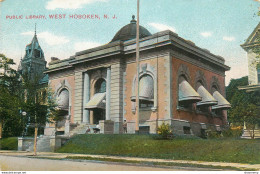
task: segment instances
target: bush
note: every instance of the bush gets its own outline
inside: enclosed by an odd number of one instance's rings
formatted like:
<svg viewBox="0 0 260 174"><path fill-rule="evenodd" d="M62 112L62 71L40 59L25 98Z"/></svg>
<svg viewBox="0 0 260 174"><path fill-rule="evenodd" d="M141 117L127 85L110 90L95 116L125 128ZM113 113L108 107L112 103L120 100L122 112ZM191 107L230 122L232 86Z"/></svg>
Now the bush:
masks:
<svg viewBox="0 0 260 174"><path fill-rule="evenodd" d="M163 139L169 139L173 138L173 134L171 130L170 125L167 123L166 125L165 122L164 122L158 127L157 132L161 137Z"/></svg>
<svg viewBox="0 0 260 174"><path fill-rule="evenodd" d="M224 137L235 137L233 138L240 137L242 135L243 131L243 127L242 126L238 126L236 127L229 127L229 128L222 131L223 138Z"/></svg>
<svg viewBox="0 0 260 174"><path fill-rule="evenodd" d="M207 130L206 132L207 136L207 138L221 138L222 136L221 132L211 130Z"/></svg>
<svg viewBox="0 0 260 174"><path fill-rule="evenodd" d="M6 138L0 139L0 149L3 150L17 150L18 146L18 141L17 137L9 137L11 138Z"/></svg>

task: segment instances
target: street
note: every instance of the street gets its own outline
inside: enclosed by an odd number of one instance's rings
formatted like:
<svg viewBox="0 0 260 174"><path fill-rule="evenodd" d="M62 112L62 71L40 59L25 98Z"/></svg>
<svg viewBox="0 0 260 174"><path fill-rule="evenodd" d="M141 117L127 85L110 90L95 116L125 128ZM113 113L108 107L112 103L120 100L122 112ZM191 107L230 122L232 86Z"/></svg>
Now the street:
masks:
<svg viewBox="0 0 260 174"><path fill-rule="evenodd" d="M24 157L20 157L6 156L0 155L0 170L5 171L172 171L191 170L195 170L193 169L186 168L184 169L179 167L169 168L164 168L144 166L133 165L113 163L109 163L96 161L78 161L64 160L44 159L40 159Z"/></svg>

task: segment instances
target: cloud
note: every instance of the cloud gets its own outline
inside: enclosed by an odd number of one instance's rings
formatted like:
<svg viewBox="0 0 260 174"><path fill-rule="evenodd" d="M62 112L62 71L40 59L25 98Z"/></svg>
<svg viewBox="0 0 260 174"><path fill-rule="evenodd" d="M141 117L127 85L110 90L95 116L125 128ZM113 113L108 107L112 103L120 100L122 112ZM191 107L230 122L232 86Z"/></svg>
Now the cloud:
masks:
<svg viewBox="0 0 260 174"><path fill-rule="evenodd" d="M78 42L74 44L74 49L77 51L81 51L92 48L100 46L102 44L95 42Z"/></svg>
<svg viewBox="0 0 260 174"><path fill-rule="evenodd" d="M49 0L47 3L45 8L48 10L54 10L59 8L62 9L76 9L84 7L82 6L84 5L97 2L106 2L109 0Z"/></svg>
<svg viewBox="0 0 260 174"><path fill-rule="evenodd" d="M201 32L200 35L204 37L208 37L212 36L212 32Z"/></svg>
<svg viewBox="0 0 260 174"><path fill-rule="evenodd" d="M37 37L41 39L49 45L51 46L64 44L69 42L70 40L64 36L57 36L49 32L42 32L37 34ZM34 32L28 31L30 32L24 32L20 34L22 35L26 35L33 36L34 34Z"/></svg>
<svg viewBox="0 0 260 174"><path fill-rule="evenodd" d="M223 40L228 41L230 42L235 40L235 37L229 37L225 36L224 35Z"/></svg>
<svg viewBox="0 0 260 174"><path fill-rule="evenodd" d="M176 32L176 29L170 26L164 24L156 23L149 23L147 24L153 27L159 31L168 30L172 30L170 31Z"/></svg>

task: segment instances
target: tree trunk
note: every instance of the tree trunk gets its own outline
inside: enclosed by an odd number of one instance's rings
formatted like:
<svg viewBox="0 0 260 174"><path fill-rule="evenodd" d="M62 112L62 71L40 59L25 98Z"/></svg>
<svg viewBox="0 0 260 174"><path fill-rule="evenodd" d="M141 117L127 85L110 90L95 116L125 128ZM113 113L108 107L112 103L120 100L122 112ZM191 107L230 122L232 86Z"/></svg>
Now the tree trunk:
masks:
<svg viewBox="0 0 260 174"><path fill-rule="evenodd" d="M252 139L254 139L255 135L255 131L254 133L255 128L253 128L252 132L253 130L252 135Z"/></svg>
<svg viewBox="0 0 260 174"><path fill-rule="evenodd" d="M3 121L0 121L0 140L2 137L2 133Z"/></svg>
<svg viewBox="0 0 260 174"><path fill-rule="evenodd" d="M36 123L35 127L35 131L34 144L34 156L38 155L37 154L36 151L37 153L37 136L38 130L38 126Z"/></svg>

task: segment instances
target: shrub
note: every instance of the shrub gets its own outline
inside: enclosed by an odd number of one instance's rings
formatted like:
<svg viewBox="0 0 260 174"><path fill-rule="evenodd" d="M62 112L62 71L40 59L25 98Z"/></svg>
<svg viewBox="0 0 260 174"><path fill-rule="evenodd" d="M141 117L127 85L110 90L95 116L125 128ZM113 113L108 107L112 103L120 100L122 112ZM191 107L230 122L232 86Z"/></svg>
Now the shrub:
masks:
<svg viewBox="0 0 260 174"><path fill-rule="evenodd" d="M207 138L218 138L222 137L222 136L221 132L211 130L207 130L206 132Z"/></svg>
<svg viewBox="0 0 260 174"><path fill-rule="evenodd" d="M166 125L165 122L164 122L158 127L157 132L163 139L171 139L173 137L173 133L172 132L169 124L167 123Z"/></svg>
<svg viewBox="0 0 260 174"><path fill-rule="evenodd" d="M17 137L8 137L10 138L6 138L0 139L0 150L17 150L18 146L18 141Z"/></svg>
<svg viewBox="0 0 260 174"><path fill-rule="evenodd" d="M224 137L239 137L241 136L243 132L243 127L241 126L232 127L234 126L230 127L229 128L222 131L223 138Z"/></svg>

